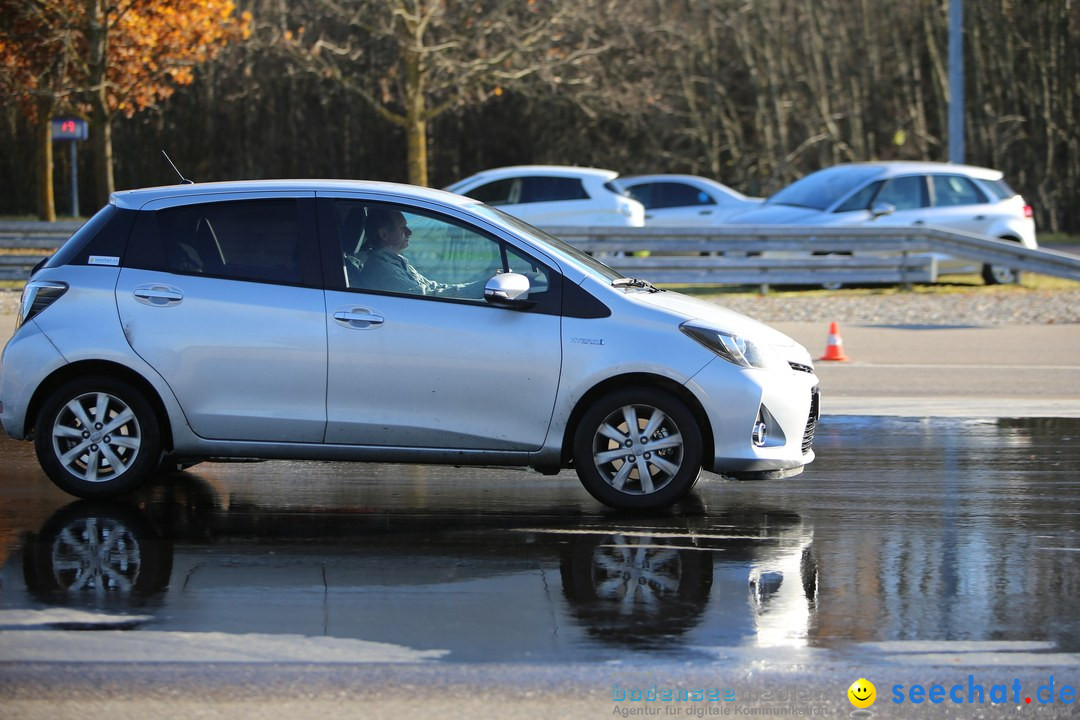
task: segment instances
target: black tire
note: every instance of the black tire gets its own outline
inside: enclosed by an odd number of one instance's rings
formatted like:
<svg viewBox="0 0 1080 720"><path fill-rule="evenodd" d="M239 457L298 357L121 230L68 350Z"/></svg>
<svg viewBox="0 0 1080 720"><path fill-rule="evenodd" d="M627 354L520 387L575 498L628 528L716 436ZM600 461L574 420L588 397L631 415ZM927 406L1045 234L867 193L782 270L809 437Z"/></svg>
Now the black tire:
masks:
<svg viewBox="0 0 1080 720"><path fill-rule="evenodd" d="M998 265L984 264L982 268L982 276L983 280L986 285L1008 285L1019 284L1021 281L1021 272L1017 270Z"/></svg>
<svg viewBox="0 0 1080 720"><path fill-rule="evenodd" d="M130 492L157 471L161 457L161 444L159 422L149 402L140 391L125 381L107 376L91 376L70 381L54 390L45 400L36 421L34 443L39 462L48 476L58 487L75 496L85 498L111 498Z"/></svg>
<svg viewBox="0 0 1080 720"><path fill-rule="evenodd" d="M602 397L585 412L575 431L573 450L574 466L582 484L591 495L605 505L618 509L654 509L670 506L688 493L699 477L702 465L702 442L697 420L683 401L660 389L640 387L616 391ZM627 431L631 420L636 421L638 431L648 431L647 437L637 435L631 438ZM653 450L659 442L661 450Z"/></svg>

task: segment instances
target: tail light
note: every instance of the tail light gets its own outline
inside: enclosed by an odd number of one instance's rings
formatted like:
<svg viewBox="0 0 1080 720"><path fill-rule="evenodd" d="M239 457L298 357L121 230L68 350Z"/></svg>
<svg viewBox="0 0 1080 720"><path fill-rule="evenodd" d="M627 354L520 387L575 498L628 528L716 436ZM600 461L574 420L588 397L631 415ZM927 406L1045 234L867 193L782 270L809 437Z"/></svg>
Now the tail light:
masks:
<svg viewBox="0 0 1080 720"><path fill-rule="evenodd" d="M21 326L43 311L63 295L67 290L69 286L64 282L36 281L32 280L26 284L21 297L17 322L17 326Z"/></svg>
<svg viewBox="0 0 1080 720"><path fill-rule="evenodd" d="M1025 204L1023 208L1023 214L1026 219L1033 219L1033 207L1029 204Z"/></svg>

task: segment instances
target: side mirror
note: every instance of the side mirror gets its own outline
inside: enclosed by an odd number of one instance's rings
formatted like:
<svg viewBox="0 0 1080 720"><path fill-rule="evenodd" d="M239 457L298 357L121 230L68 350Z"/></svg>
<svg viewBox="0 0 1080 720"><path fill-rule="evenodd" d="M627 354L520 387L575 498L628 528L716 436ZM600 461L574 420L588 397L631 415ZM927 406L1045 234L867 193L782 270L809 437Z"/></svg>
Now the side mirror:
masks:
<svg viewBox="0 0 1080 720"><path fill-rule="evenodd" d="M487 302L501 307L514 308L524 308L532 305L528 298L531 287L529 279L524 275L510 272L497 274L487 281L484 291L484 297Z"/></svg>
<svg viewBox="0 0 1080 720"><path fill-rule="evenodd" d="M889 203L881 202L873 205L870 211L873 218L877 218L883 216L891 214L896 211L896 206Z"/></svg>

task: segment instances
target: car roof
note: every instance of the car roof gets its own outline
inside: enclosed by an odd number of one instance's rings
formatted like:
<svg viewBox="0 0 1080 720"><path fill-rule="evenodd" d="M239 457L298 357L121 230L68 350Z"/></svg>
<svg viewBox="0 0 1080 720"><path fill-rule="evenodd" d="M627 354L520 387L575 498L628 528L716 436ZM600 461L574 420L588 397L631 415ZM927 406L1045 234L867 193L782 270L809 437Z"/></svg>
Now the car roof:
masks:
<svg viewBox="0 0 1080 720"><path fill-rule="evenodd" d="M676 174L660 173L658 174L648 174L624 176L620 177L620 182L624 184L632 183L676 181L701 182L716 185L724 185L708 177L686 174Z"/></svg>
<svg viewBox="0 0 1080 720"><path fill-rule="evenodd" d="M566 176L567 177L588 177L597 178L606 181L613 179L619 175L616 171L598 168L554 165L519 165L494 168L481 171L459 181L455 185L465 180L480 177L499 177L525 174Z"/></svg>
<svg viewBox="0 0 1080 720"><path fill-rule="evenodd" d="M1004 174L1000 171L983 167L969 165L926 161L886 161L880 162L847 163L833 166L822 170L851 167L855 168L859 167L880 168L884 176L889 177L908 174L939 174L943 173L964 174L981 179L992 180L1000 179Z"/></svg>
<svg viewBox="0 0 1080 720"><path fill-rule="evenodd" d="M252 194L267 192L285 193L292 192L304 193L315 192L363 192L392 195L402 198L432 201L458 206L476 204L474 200L440 190L405 184L376 181L348 180L274 179L180 184L119 191L112 194L111 202L117 206L126 209L138 209L147 203L157 200L219 195Z"/></svg>

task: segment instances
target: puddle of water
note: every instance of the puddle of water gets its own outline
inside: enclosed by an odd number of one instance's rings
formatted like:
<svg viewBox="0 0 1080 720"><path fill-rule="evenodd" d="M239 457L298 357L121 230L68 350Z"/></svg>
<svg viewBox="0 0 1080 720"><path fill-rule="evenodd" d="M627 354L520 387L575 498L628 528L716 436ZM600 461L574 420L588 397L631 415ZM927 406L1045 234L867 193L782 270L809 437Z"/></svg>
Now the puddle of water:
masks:
<svg viewBox="0 0 1080 720"><path fill-rule="evenodd" d="M943 641L1040 641L1057 650L1080 651L1080 442L1080 420L978 421L830 418L817 431L818 459L802 477L782 482L744 483L704 480L692 498L671 512L648 516L603 512L567 474L554 479L515 471L319 463L206 464L118 502L70 501L41 478L26 445L0 441L0 457L11 470L0 483L0 535L8 544L0 578L0 629L31 611L77 610L104 618L102 627L117 628L118 616L138 617L130 631L290 634L378 641L423 651L448 650L447 659L462 661L617 661L642 652L654 657L713 657L721 647L831 647L854 642ZM69 618L42 626L71 627Z"/></svg>

